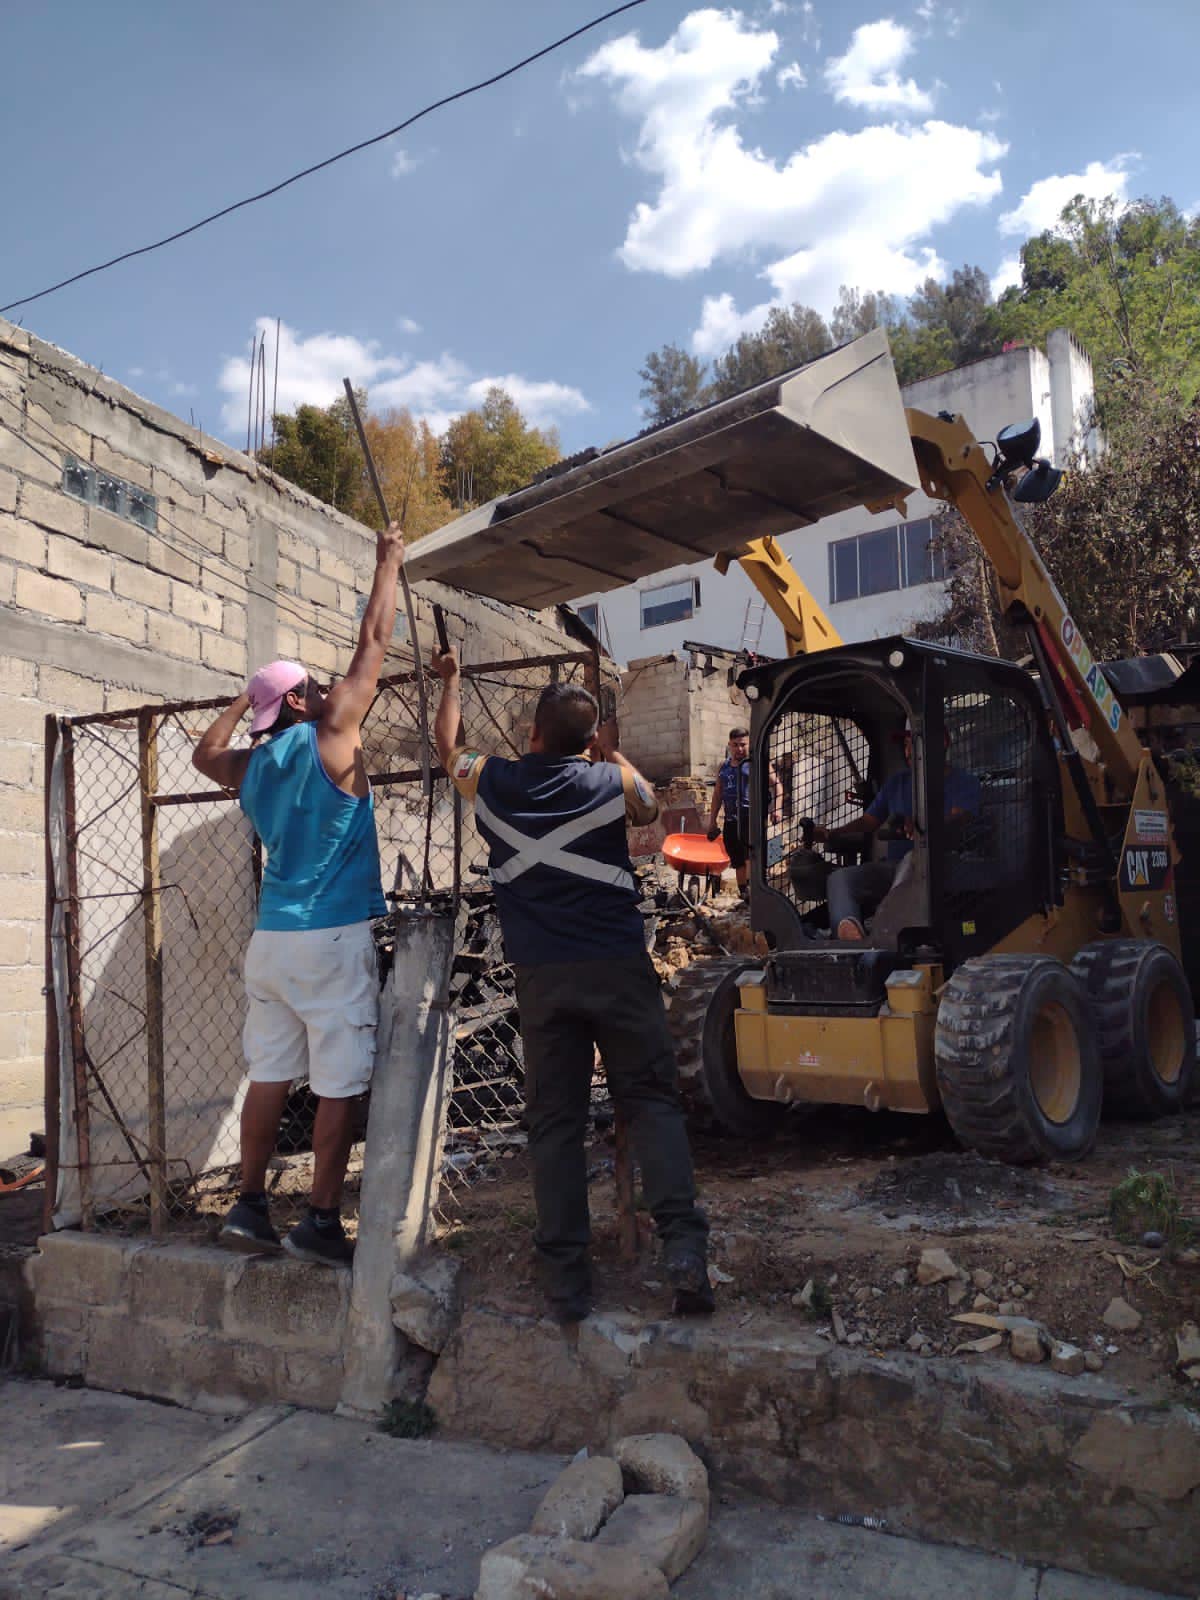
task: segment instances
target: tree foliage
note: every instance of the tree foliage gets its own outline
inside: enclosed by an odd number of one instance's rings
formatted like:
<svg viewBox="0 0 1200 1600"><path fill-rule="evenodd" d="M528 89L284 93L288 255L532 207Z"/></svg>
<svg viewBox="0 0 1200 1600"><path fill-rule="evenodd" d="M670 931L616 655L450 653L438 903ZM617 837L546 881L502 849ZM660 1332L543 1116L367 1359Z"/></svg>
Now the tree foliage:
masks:
<svg viewBox="0 0 1200 1600"><path fill-rule="evenodd" d="M311 495L352 516L363 475L363 460L344 398L327 408L301 404L293 414L277 414L274 418L275 442L266 455L272 469ZM365 393L356 396L362 409L366 401Z"/></svg>
<svg viewBox="0 0 1200 1600"><path fill-rule="evenodd" d="M762 382L780 373L811 362L832 348L833 342L829 327L821 316L810 307L797 303L787 307L773 307L759 332L741 335L727 352L713 363L708 399L722 399Z"/></svg>
<svg viewBox="0 0 1200 1600"><path fill-rule="evenodd" d="M560 458L559 438L554 430L540 430L529 425L514 400L498 385L489 389L481 406L452 420L441 442L441 474L443 491L457 509L464 509L515 491Z"/></svg>
<svg viewBox="0 0 1200 1600"><path fill-rule="evenodd" d="M643 385L639 391L647 421L653 425L665 424L702 403L705 392L705 366L701 361L674 344L666 344L660 350L648 354L639 373Z"/></svg>
<svg viewBox="0 0 1200 1600"><path fill-rule="evenodd" d="M1006 338L1041 342L1054 327L1068 326L1092 358L1102 417L1106 425L1130 395L1129 377L1137 384L1151 383L1164 396L1177 395L1185 406L1200 394L1200 217L1186 218L1171 199L1143 200L1122 208L1114 200L1096 201L1079 198L1065 208L1059 226L1028 241L1022 250L1022 283L1004 294L996 310Z"/></svg>
<svg viewBox="0 0 1200 1600"><path fill-rule="evenodd" d="M364 420L364 428L390 512L401 524L408 538L414 540L446 523L454 516L454 508L444 492L441 470L441 443L425 421L417 421L407 409L391 409L380 415L368 415ZM377 503L364 474L357 503L351 514L371 528L382 525Z"/></svg>

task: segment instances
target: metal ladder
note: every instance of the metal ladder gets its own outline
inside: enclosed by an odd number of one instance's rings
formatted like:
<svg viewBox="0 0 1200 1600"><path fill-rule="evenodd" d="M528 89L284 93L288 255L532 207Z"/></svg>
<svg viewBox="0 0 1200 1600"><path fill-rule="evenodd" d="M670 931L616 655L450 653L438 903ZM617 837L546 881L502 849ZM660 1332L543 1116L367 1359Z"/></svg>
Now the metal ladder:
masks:
<svg viewBox="0 0 1200 1600"><path fill-rule="evenodd" d="M766 599L758 593L748 599L744 616L740 650L748 654L757 655L761 639L767 606Z"/></svg>

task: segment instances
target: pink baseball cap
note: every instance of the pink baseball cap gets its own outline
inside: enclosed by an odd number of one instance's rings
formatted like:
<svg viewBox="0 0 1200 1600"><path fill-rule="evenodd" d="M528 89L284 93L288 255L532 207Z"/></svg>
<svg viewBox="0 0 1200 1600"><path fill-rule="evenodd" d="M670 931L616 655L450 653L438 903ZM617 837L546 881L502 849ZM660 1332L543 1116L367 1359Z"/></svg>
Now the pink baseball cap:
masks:
<svg viewBox="0 0 1200 1600"><path fill-rule="evenodd" d="M308 675L307 670L296 662L277 660L259 669L248 682L246 691L253 714L251 729L252 735L264 732L272 726L278 716L284 696L305 681Z"/></svg>

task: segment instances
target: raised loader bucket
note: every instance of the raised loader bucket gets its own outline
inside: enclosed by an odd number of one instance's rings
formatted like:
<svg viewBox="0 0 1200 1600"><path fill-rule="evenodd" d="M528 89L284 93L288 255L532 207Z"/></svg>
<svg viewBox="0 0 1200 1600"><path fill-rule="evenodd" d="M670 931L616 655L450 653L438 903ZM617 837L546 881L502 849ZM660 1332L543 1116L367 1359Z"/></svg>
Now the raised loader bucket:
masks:
<svg viewBox="0 0 1200 1600"><path fill-rule="evenodd" d="M886 335L879 329L805 366L601 451L589 450L558 464L527 487L475 509L419 541L406 560L411 579L436 579L507 602L538 609L587 593L608 590L674 566L741 550L750 540L791 530L843 510L912 493L919 480Z"/></svg>

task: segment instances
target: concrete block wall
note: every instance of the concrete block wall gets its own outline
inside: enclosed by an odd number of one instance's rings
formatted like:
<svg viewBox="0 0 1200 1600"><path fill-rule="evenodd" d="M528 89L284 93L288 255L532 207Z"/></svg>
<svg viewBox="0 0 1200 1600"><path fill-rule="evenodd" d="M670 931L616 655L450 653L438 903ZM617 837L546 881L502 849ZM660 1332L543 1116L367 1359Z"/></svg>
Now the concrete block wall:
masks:
<svg viewBox="0 0 1200 1600"><path fill-rule="evenodd" d="M632 661L622 677L619 710L623 753L652 781L661 785L680 777L702 778L711 783L724 756L730 727L749 724L749 708L744 696L727 681L731 658L723 653L709 657L697 652L674 653Z"/></svg>
<svg viewBox="0 0 1200 1600"><path fill-rule="evenodd" d="M252 668L277 656L295 657L322 679L345 671L357 632L356 607L370 588L375 542L369 531L55 347L0 319L0 1155L13 1152L42 1121L43 975L42 745L45 714L85 713L237 692ZM423 651L433 638L431 605L439 601L466 661L514 659L575 648L548 616L539 617L429 582L417 594L418 631ZM153 531L63 492L67 455L156 495L159 525ZM408 666L400 623L392 671ZM484 742L488 728L467 730Z"/></svg>
<svg viewBox="0 0 1200 1600"><path fill-rule="evenodd" d="M292 1403L319 1410L333 1410L341 1395L350 1274L276 1258L239 1257L201 1245L154 1244L141 1240L66 1231L45 1237L25 1268L34 1303L32 1350L46 1372L52 1376L81 1378L90 1386L222 1411L248 1409L264 1403Z"/></svg>

